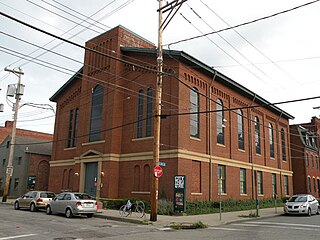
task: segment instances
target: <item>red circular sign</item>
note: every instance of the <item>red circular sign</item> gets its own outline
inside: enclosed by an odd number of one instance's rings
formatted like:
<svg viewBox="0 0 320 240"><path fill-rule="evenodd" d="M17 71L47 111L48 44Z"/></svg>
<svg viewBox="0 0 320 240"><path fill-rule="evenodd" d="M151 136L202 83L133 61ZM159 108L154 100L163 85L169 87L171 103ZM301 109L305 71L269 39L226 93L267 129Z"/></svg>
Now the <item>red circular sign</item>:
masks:
<svg viewBox="0 0 320 240"><path fill-rule="evenodd" d="M154 167L154 176L158 178L162 176L163 172L162 168L160 167L162 166L158 166L158 165Z"/></svg>

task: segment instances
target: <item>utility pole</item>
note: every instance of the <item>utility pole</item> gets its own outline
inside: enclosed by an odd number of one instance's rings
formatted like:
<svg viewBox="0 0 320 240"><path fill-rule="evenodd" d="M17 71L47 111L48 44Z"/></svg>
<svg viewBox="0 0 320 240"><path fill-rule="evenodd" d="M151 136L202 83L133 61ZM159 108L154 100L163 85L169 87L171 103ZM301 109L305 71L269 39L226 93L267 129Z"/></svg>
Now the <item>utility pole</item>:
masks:
<svg viewBox="0 0 320 240"><path fill-rule="evenodd" d="M16 101L14 107L14 118L12 130L11 137L10 149L8 162L6 170L6 176L3 194L2 201L2 202L6 202L7 200L8 193L10 181L13 171L13 161L14 149L16 134L16 127L18 112L19 106L20 96L23 95L23 87L24 87L21 83L21 75L23 75L24 74L21 69L17 70L5 68L4 70L13 73L18 76L18 82L17 86L15 90L15 95Z"/></svg>
<svg viewBox="0 0 320 240"><path fill-rule="evenodd" d="M170 21L180 8L183 2L185 2L188 0L175 0L162 6L162 0L158 0L159 2L159 9L157 10L159 14L158 42L157 55L157 72L156 95L154 129L153 159L153 169L159 165L160 145L160 129L162 94L163 63L162 38L162 33ZM158 192L159 178L152 174L153 178L152 179L151 206L150 221L157 221L158 196ZM170 11L164 22L162 19L162 14L168 11Z"/></svg>

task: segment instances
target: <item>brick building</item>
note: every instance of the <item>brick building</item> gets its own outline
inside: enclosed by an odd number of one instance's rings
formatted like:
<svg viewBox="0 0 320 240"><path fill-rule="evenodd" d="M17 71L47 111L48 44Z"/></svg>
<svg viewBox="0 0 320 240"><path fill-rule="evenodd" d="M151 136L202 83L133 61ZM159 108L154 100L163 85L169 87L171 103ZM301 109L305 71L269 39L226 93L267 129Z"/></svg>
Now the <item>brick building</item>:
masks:
<svg viewBox="0 0 320 240"><path fill-rule="evenodd" d="M50 141L33 138L29 138L17 136L15 145L12 165L14 170L9 185L8 196L12 198L20 196L30 190L47 190L48 188L49 173L50 169L49 162L51 158L52 142ZM6 177L6 170L8 162L10 147L11 135L8 135L0 145L0 185L0 193L2 194Z"/></svg>
<svg viewBox="0 0 320 240"><path fill-rule="evenodd" d="M290 125L291 143L292 168L294 173L293 178L293 193L308 193L312 194L317 197L320 197L320 180L319 157L319 149L320 121L317 117L313 117L309 123L295 124L297 125Z"/></svg>
<svg viewBox="0 0 320 240"><path fill-rule="evenodd" d="M182 51L165 50L164 55L164 71L162 108L160 161L166 163L163 174L159 181L159 197L173 198L173 180L175 175L186 175L187 183L186 193L189 200L202 199L218 199L218 175L221 179L222 199L243 199L256 197L269 199L273 193L283 196L292 194L292 174L290 153L289 120L293 117L236 82ZM109 58L86 50L83 67L49 99L57 103L54 140L50 173L49 190L58 192L64 189L83 191L96 196L114 198L125 197L150 199L153 162L153 114L156 78L156 48L153 44L123 27L119 26L87 42L86 47L113 56ZM260 106L251 108L251 104Z"/></svg>

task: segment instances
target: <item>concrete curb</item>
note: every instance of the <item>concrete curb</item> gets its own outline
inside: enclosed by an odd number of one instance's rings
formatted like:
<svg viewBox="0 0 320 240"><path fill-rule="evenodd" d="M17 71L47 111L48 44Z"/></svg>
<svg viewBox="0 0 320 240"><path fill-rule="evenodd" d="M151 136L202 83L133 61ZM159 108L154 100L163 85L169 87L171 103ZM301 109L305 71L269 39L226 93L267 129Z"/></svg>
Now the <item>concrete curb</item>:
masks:
<svg viewBox="0 0 320 240"><path fill-rule="evenodd" d="M95 214L94 217L99 218L110 220L118 221L122 222L126 222L130 223L146 225L151 224L148 220L140 219L136 219L124 217L120 217L110 216L99 214Z"/></svg>

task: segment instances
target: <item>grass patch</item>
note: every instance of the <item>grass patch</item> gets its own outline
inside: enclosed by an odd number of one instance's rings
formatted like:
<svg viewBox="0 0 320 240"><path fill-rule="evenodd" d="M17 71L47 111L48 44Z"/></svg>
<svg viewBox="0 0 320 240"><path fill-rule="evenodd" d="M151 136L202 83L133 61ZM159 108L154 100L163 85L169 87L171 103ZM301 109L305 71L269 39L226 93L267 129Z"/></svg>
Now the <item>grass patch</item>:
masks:
<svg viewBox="0 0 320 240"><path fill-rule="evenodd" d="M208 225L203 223L200 221L199 221L195 223L175 223L171 225L170 224L170 228L177 230L186 229L200 229L207 228L208 226Z"/></svg>
<svg viewBox="0 0 320 240"><path fill-rule="evenodd" d="M256 218L260 216L255 213L251 213L248 215L239 215L239 217L248 218Z"/></svg>

